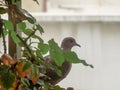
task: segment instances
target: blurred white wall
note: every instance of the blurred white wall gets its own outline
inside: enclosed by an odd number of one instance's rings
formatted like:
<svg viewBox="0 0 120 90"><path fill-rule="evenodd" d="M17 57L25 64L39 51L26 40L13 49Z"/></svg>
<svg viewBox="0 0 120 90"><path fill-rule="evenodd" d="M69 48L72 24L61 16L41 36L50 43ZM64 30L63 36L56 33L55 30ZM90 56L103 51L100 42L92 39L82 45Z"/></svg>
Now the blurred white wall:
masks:
<svg viewBox="0 0 120 90"><path fill-rule="evenodd" d="M48 0L46 1L51 2L51 4L55 6L56 4L56 6L59 5L78 5L86 7L85 6L87 7L88 6L98 6L102 7L107 6L113 6L111 7L119 6L120 5L120 1L118 0Z"/></svg>
<svg viewBox="0 0 120 90"><path fill-rule="evenodd" d="M43 6L43 1L45 0L37 0L41 3L38 5L39 4L35 4L37 3L32 0L24 0L26 1L22 0L22 7L30 12L42 12Z"/></svg>
<svg viewBox="0 0 120 90"><path fill-rule="evenodd" d="M25 0L25 2L24 0L22 4L23 8L24 8L31 12L41 12L45 10L42 9L46 7L48 9L45 11L54 13L62 12L67 13L65 12L69 13L67 12L82 13L91 13L91 12L96 14L100 12L103 12L108 14L108 13L112 14L110 13L117 13L115 12L119 13L118 12L120 13L119 6L120 8L120 1L118 0L37 0L41 3L38 5L37 6L35 2L32 1L34 0Z"/></svg>

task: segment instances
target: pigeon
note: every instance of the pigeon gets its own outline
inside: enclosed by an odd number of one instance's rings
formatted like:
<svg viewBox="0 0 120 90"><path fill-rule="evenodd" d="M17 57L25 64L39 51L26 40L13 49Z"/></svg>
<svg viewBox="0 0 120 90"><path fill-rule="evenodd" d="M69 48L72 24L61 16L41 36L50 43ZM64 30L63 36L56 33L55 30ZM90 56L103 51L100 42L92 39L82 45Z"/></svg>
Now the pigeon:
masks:
<svg viewBox="0 0 120 90"><path fill-rule="evenodd" d="M62 65L61 66L57 66L54 61L51 57L50 55L49 55L45 57L46 62L49 63L54 66L58 67L59 71L60 69L62 73L62 75L60 76L54 71L49 68L46 69L46 74L44 75L48 75L47 76L51 78L49 79L48 79L45 81L51 84L51 85L55 85L61 81L67 76L71 69L72 65L73 64L67 61L64 61ZM62 52L67 51L71 51L71 50L73 46L77 46L82 47L80 45L76 43L76 40L72 37L67 37L65 38L64 38L61 44L61 46Z"/></svg>

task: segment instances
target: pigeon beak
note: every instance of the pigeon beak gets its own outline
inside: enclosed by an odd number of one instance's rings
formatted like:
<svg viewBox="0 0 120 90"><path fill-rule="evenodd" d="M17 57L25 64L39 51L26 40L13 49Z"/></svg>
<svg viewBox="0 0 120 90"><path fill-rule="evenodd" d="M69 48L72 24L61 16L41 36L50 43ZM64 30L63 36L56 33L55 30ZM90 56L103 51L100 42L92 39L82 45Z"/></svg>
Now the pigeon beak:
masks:
<svg viewBox="0 0 120 90"><path fill-rule="evenodd" d="M80 47L82 46L76 43L75 45L79 47Z"/></svg>

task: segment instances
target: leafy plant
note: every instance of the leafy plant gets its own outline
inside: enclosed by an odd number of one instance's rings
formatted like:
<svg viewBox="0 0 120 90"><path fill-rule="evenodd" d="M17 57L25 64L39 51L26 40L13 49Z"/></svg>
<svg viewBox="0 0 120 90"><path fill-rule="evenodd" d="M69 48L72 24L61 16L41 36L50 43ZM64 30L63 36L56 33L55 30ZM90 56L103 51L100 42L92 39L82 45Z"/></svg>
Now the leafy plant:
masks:
<svg viewBox="0 0 120 90"><path fill-rule="evenodd" d="M46 90L49 88L49 83L44 80L45 79L40 77L47 77L45 74L45 68L42 68L44 69L40 71L39 67L41 66L45 67L54 68L54 69L59 76L61 73L61 71L56 68L55 67L45 63L43 55L47 54L49 52L51 56L55 61L55 63L59 66L61 66L65 59L73 63L82 63L83 65L92 67L92 65L90 65L85 62L85 60L80 60L77 56L75 52L66 52L62 53L60 48L56 42L52 39L48 41L48 44L43 42L45 41L40 36L41 35L45 32L44 31L40 24L38 24L36 20L29 12L24 9L21 8L21 4L22 0L0 0L0 39L1 37L3 41L4 53L2 53L2 55L0 59L0 90L37 90L41 88L43 88ZM22 47L23 51L21 51L21 57L19 58L17 58L16 53L16 46ZM3 19L2 20L1 15L6 14L8 15L8 19ZM8 35L9 39L9 49L6 45L6 41ZM54 90L60 90L60 86L53 86ZM18 31L23 32L21 33L25 34L25 37L19 35ZM27 25L27 23L30 23L32 26L30 29ZM36 39L37 42L34 42L30 39ZM34 1L38 4L40 3L36 0L32 0ZM40 33L39 37L36 33L37 32L38 33L39 32ZM36 45L38 46L34 47L34 43L38 44Z"/></svg>

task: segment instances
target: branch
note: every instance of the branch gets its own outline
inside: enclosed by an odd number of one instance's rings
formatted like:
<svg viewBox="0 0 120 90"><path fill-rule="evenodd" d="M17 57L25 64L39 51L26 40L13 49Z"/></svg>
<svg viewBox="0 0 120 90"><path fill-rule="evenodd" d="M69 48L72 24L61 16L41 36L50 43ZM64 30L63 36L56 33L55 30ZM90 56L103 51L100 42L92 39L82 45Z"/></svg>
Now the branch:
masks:
<svg viewBox="0 0 120 90"><path fill-rule="evenodd" d="M17 34L17 36L20 40L24 46L28 51L33 58L35 58L34 54L32 53L30 48L28 46L26 42Z"/></svg>
<svg viewBox="0 0 120 90"><path fill-rule="evenodd" d="M28 51L32 57L31 63L32 62L34 61L32 60L36 60L36 56L34 55L29 47L25 41L17 34L17 36L21 41L24 46ZM45 63L43 58L39 57L41 59L40 62L42 64L46 66L46 63Z"/></svg>
<svg viewBox="0 0 120 90"><path fill-rule="evenodd" d="M3 41L4 53L6 53L7 49L5 38L5 36L3 30L3 22L1 18L1 15L0 17L0 34L2 35L3 39Z"/></svg>
<svg viewBox="0 0 120 90"><path fill-rule="evenodd" d="M6 44L5 37L3 30L2 29L2 34L3 40L4 52L5 54L7 52L7 48Z"/></svg>
<svg viewBox="0 0 120 90"><path fill-rule="evenodd" d="M34 35L37 30L36 28L25 40L26 43L28 39L33 35Z"/></svg>
<svg viewBox="0 0 120 90"><path fill-rule="evenodd" d="M2 33L2 31L3 23L0 15L0 37Z"/></svg>

